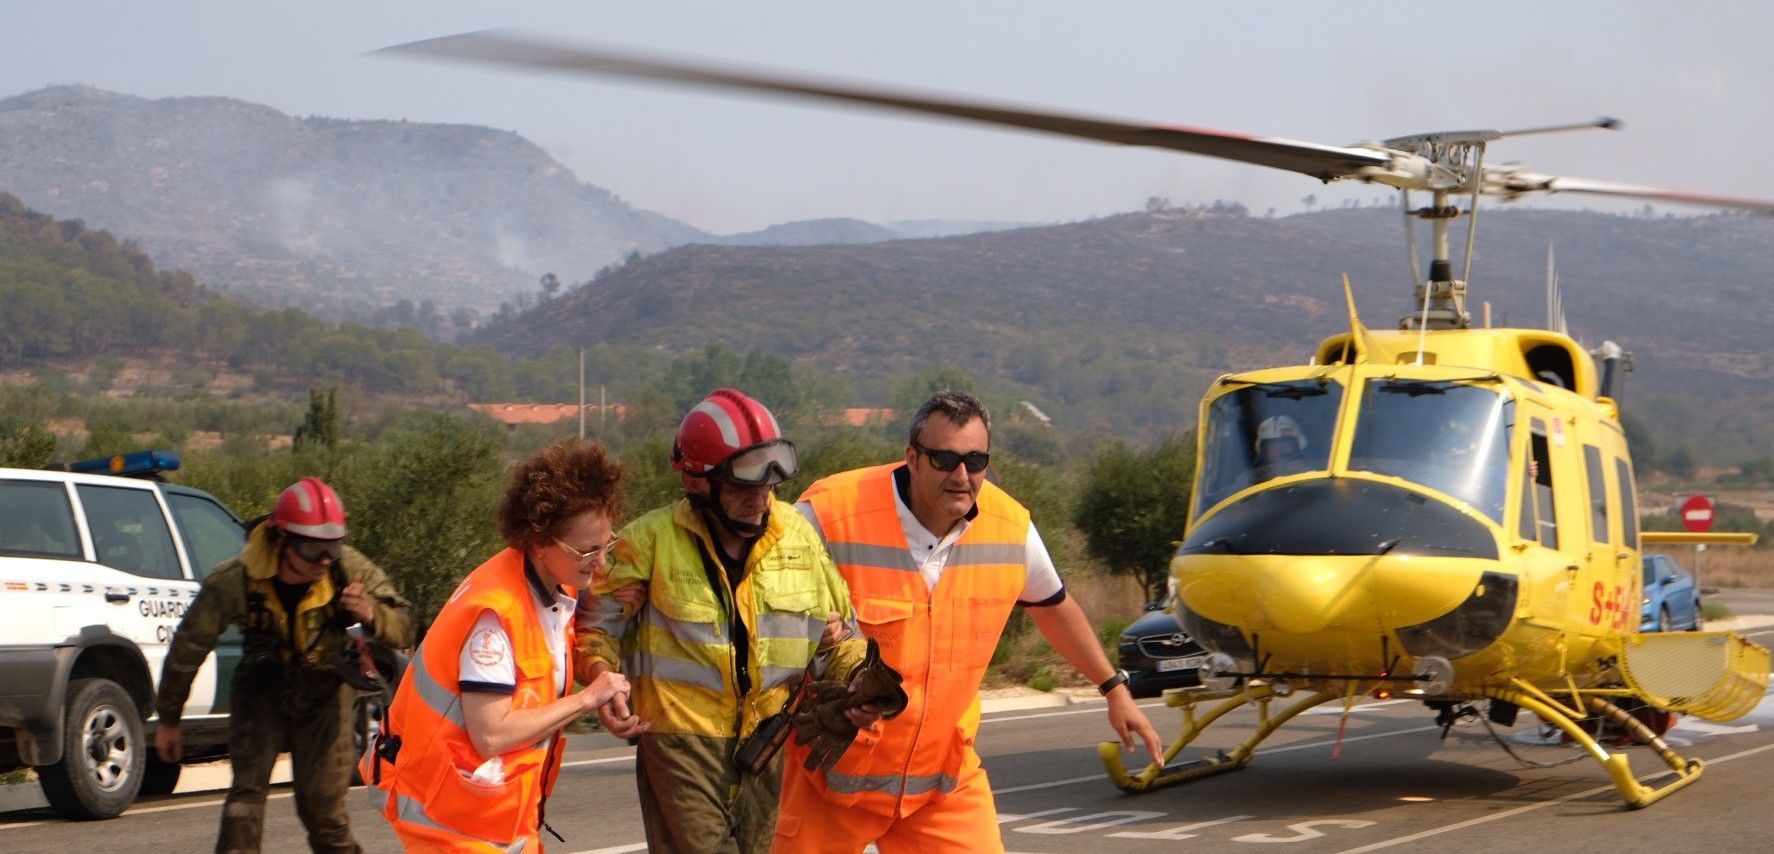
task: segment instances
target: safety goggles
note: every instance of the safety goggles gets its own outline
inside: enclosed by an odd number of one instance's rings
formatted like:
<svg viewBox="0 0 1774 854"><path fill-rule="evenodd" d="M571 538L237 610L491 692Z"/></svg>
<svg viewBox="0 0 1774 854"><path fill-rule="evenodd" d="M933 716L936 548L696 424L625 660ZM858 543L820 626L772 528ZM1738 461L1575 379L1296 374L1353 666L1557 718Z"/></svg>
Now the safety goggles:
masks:
<svg viewBox="0 0 1774 854"><path fill-rule="evenodd" d="M343 540L319 540L304 538L292 538L290 547L297 557L310 564L317 564L327 559L337 564L342 558Z"/></svg>
<svg viewBox="0 0 1774 854"><path fill-rule="evenodd" d="M950 450L941 450L928 448L921 445L913 444L914 449L927 458L936 470L950 473L963 464L969 474L978 474L988 467L990 459L989 451L976 451L964 453Z"/></svg>
<svg viewBox="0 0 1774 854"><path fill-rule="evenodd" d="M556 538L555 543L571 558L577 563L582 564L589 562L596 558L605 558L619 543L621 538L612 536L610 540L588 551L581 551L568 544L563 540Z"/></svg>
<svg viewBox="0 0 1774 854"><path fill-rule="evenodd" d="M710 471L709 476L726 482L747 486L775 485L798 475L798 460L793 444L786 440L778 439L752 447L733 456Z"/></svg>

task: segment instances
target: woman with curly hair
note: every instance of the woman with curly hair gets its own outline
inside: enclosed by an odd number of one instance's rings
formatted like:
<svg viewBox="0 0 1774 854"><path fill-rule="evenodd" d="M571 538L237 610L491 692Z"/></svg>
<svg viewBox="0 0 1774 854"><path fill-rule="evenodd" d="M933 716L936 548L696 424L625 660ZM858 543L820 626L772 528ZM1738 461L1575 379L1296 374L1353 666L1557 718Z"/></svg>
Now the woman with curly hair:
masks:
<svg viewBox="0 0 1774 854"><path fill-rule="evenodd" d="M497 524L509 546L472 571L443 606L403 678L376 748L363 758L364 777L387 793L383 812L409 851L539 851L544 803L559 773L564 724L616 701L625 709L628 684L623 675L606 672L575 693L569 693L573 622L578 590L586 588L618 540L611 534L620 510L621 465L598 444L577 439L554 442L515 465L497 512Z"/></svg>

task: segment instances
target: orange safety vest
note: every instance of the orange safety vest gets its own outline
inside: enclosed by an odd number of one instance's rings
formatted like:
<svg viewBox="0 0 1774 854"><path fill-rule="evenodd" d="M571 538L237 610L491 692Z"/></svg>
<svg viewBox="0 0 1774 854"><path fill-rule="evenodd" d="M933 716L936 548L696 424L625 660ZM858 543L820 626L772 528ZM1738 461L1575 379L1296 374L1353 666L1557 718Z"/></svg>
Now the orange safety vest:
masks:
<svg viewBox="0 0 1774 854"><path fill-rule="evenodd" d="M502 754L504 783L486 784L470 778L486 759L477 753L465 728L459 684L461 649L482 610L496 613L510 639L518 678L512 699L513 709L538 708L557 698L554 666L529 580L525 576L523 552L507 547L473 571L447 600L405 673L389 711L385 736L400 737L400 748L394 764L381 763L379 787L387 792L383 813L398 831L404 826L457 834L479 843L516 850L538 835L542 802L559 777L560 732ZM364 779L375 780L374 755L366 755L361 765Z"/></svg>
<svg viewBox="0 0 1774 854"><path fill-rule="evenodd" d="M841 473L816 482L800 498L812 507L832 556L849 585L862 631L879 643L883 660L902 674L909 702L905 713L864 732L822 781L827 799L841 805L857 805L888 814L907 814L955 789L973 746L979 723L978 690L1009 615L1025 586L1029 512L995 485L985 483L977 500L977 513L953 548L938 584L931 590L912 558L897 511L893 473L899 463Z"/></svg>

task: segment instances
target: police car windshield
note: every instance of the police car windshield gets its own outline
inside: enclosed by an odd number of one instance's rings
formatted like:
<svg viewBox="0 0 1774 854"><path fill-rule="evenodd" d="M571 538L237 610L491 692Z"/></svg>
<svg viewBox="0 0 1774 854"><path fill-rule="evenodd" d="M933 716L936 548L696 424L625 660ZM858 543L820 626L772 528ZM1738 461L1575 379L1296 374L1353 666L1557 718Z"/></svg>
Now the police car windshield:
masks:
<svg viewBox="0 0 1774 854"><path fill-rule="evenodd" d="M1328 378L1252 384L1217 398L1209 407L1198 511L1204 511L1240 490L1277 477L1326 469L1344 386Z"/></svg>
<svg viewBox="0 0 1774 854"><path fill-rule="evenodd" d="M1513 402L1493 390L1459 383L1428 383L1413 380L1369 379L1363 393L1348 469L1404 478L1466 502L1501 524L1509 465L1509 449L1514 427Z"/></svg>

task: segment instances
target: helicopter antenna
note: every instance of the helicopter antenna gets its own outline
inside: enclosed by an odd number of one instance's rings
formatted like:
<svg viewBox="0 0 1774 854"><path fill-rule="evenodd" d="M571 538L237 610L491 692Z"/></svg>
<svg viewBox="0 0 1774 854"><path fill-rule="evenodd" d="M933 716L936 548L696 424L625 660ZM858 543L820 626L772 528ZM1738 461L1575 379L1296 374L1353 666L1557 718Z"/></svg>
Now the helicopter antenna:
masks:
<svg viewBox="0 0 1774 854"><path fill-rule="evenodd" d="M1549 329L1564 334L1569 334L1562 305L1562 298L1557 275L1554 248L1549 241L1547 256L1546 291L1547 324Z"/></svg>

